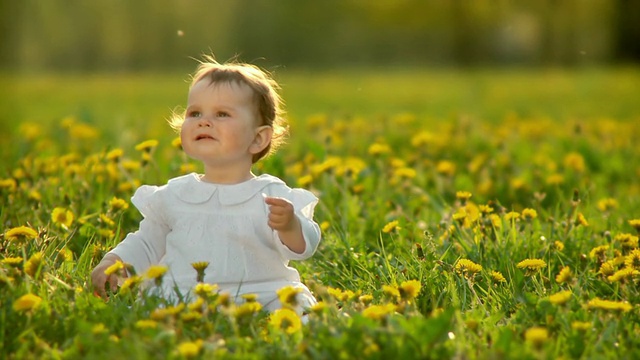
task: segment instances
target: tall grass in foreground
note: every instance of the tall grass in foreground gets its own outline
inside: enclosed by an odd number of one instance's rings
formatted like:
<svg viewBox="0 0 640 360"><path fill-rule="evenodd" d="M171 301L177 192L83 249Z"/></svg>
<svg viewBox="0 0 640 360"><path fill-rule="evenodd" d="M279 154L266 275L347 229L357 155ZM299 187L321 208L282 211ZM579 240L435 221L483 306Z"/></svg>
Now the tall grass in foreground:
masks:
<svg viewBox="0 0 640 360"><path fill-rule="evenodd" d="M285 309L266 315L251 298L237 305L204 284L198 288L199 300L189 304L164 304L162 299L137 295L141 280L162 281L162 268L132 279L106 302L93 295L87 281L93 265L128 232L136 229L140 216L127 200L140 183L163 183L169 176L200 170L185 158L173 136L163 135L126 147L115 147L100 129L74 115L46 125L26 121L11 129L12 153L2 157L13 161L0 172L1 211L0 318L0 352L12 358L113 358L183 358L216 356L222 358L560 358L632 358L640 356L640 248L637 241L640 230L640 150L635 141L640 135L638 122L603 117L564 119L541 115L523 116L513 112L489 122L469 115L428 119L413 112L390 115L336 115L328 111L294 121L290 143L277 154L256 166L255 173L268 172L317 193L321 200L316 216L325 234L317 254L309 261L294 264L321 302L311 310L306 325Z"/></svg>

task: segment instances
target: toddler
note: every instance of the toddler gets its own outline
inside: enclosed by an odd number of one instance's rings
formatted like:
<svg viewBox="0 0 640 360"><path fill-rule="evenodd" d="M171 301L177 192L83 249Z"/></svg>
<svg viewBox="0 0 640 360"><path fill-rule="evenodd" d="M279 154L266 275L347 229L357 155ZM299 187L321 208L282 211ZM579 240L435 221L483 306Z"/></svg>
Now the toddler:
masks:
<svg viewBox="0 0 640 360"><path fill-rule="evenodd" d="M204 163L204 174L190 174L171 179L163 186L141 186L130 199L143 216L138 230L130 234L103 258L91 274L93 286L101 296L106 297L105 286L116 289L117 274L106 275L104 271L118 260L131 265L139 275L153 265L163 265L168 268L161 287L153 289L167 299L189 299L197 278L192 263L209 262L203 282L219 285L220 291L227 292L239 302L243 294L255 294L265 310L272 311L281 307L276 291L288 285L300 289L297 297L298 313L316 302L308 288L301 282L298 271L288 265L290 260L301 260L311 257L320 242L320 230L312 215L319 199L307 190L290 188L282 180L267 174L256 176L251 170L253 164L277 148L285 132L281 98L277 92L278 86L267 73L252 65L239 63L220 64L211 57L206 57L192 78L185 115L172 118L171 125L180 132L183 149L188 156Z"/></svg>

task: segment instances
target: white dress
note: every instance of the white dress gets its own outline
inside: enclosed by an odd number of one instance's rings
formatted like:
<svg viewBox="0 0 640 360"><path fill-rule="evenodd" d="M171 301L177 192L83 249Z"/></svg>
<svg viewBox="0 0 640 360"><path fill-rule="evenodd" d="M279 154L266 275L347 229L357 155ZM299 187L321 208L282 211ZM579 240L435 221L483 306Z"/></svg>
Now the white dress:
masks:
<svg viewBox="0 0 640 360"><path fill-rule="evenodd" d="M266 310L272 311L280 307L276 291L285 286L293 286L303 290L298 295L300 309L313 305L316 301L306 286L302 284L297 270L289 266L289 260L302 260L310 257L316 251L320 238L320 228L313 220L313 214L318 198L305 189L291 189L282 180L270 175L261 175L239 184L227 185L208 183L200 180L200 175L192 173L171 180L164 186L141 186L132 197L132 202L144 217L137 232L131 233L111 251L133 267L138 274L144 274L151 265L157 264L169 267L160 289L148 286L166 299L193 298L190 292L197 283L197 273L191 264L197 262L209 262L204 279L205 283L218 284L220 291L227 292L240 303L242 294L256 294L260 302ZM268 207L265 203L263 194L288 199L293 205L301 224L306 245L304 253L299 254L292 251L280 241L277 233L268 226Z"/></svg>

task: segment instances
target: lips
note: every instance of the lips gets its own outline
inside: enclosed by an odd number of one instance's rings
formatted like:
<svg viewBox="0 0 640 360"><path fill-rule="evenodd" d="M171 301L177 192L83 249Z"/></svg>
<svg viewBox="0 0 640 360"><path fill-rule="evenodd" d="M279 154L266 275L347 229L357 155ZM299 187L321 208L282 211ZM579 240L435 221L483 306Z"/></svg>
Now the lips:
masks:
<svg viewBox="0 0 640 360"><path fill-rule="evenodd" d="M196 136L195 140L197 141L205 139L211 139L211 140L215 139L211 136L207 134L200 134Z"/></svg>

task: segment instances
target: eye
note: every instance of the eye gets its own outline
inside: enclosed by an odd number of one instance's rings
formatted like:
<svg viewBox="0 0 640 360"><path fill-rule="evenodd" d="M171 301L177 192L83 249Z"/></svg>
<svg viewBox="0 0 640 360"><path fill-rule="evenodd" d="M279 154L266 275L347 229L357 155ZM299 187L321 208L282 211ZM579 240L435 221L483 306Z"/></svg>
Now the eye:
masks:
<svg viewBox="0 0 640 360"><path fill-rule="evenodd" d="M199 118L201 116L201 112L197 111L190 111L189 113L188 111L187 117L194 118Z"/></svg>
<svg viewBox="0 0 640 360"><path fill-rule="evenodd" d="M216 113L216 117L230 117L230 114L228 112L222 111L220 111Z"/></svg>

